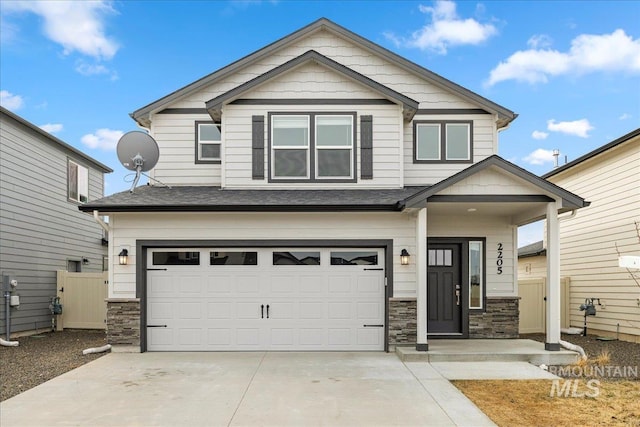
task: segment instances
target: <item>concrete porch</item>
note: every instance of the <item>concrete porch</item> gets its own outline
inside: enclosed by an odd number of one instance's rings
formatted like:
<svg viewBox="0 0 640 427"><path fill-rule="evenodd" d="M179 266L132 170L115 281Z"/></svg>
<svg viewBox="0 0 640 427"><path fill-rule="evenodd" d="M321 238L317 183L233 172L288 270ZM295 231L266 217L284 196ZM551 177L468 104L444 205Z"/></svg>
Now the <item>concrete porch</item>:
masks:
<svg viewBox="0 0 640 427"><path fill-rule="evenodd" d="M438 362L526 362L536 365L544 364L549 365L564 365L576 362L579 357L578 353L566 350L554 351L546 351L543 343L527 339L430 339L429 344L429 351L417 351L414 346L408 347L396 346L395 353L403 362L415 361Z"/></svg>

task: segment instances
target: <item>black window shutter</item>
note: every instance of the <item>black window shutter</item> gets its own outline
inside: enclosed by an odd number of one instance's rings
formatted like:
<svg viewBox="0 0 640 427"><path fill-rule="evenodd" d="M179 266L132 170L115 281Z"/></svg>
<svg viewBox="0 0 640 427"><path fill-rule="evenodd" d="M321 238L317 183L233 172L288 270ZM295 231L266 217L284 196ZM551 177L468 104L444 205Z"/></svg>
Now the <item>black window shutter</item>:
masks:
<svg viewBox="0 0 640 427"><path fill-rule="evenodd" d="M360 144L361 148L360 159L361 179L373 179L373 161L372 152L373 146L372 115L365 115L360 117Z"/></svg>
<svg viewBox="0 0 640 427"><path fill-rule="evenodd" d="M252 119L252 178L257 180L260 179L264 179L264 116L253 116Z"/></svg>

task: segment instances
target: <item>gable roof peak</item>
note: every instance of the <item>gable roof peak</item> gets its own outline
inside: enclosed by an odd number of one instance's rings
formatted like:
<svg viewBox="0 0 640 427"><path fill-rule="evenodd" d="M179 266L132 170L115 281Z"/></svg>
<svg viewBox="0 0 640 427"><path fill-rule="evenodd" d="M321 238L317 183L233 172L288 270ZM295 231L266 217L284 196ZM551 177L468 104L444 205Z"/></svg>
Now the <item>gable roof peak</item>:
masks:
<svg viewBox="0 0 640 427"><path fill-rule="evenodd" d="M315 21L284 37L230 64L131 113L131 117L142 126L148 126L150 122L150 115L166 106L195 92L287 46L319 30L324 29L359 46L405 70L443 89L451 92L472 103L480 106L490 112L499 115L498 125L500 129L505 127L518 116L514 112L491 101L379 45L345 28L326 18L322 17Z"/></svg>

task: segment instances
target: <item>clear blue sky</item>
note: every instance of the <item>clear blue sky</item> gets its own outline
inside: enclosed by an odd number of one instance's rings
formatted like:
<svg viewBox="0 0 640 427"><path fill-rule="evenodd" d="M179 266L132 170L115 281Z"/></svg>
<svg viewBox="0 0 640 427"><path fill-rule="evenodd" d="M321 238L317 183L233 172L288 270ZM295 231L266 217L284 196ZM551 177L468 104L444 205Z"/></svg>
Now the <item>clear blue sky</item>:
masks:
<svg viewBox="0 0 640 427"><path fill-rule="evenodd" d="M571 160L640 126L640 1L592 1L574 2L552 1L421 2L407 1L328 1L324 2L288 1L183 1L25 2L0 0L0 88L2 105L116 170L106 177L106 194L129 189L123 178L128 172L116 161L115 144L122 133L137 128L127 114L226 65L324 16L360 35L518 113L519 117L500 136L500 156L540 175L553 167L551 150L558 149ZM539 227L530 235L521 235L521 244L538 239Z"/></svg>

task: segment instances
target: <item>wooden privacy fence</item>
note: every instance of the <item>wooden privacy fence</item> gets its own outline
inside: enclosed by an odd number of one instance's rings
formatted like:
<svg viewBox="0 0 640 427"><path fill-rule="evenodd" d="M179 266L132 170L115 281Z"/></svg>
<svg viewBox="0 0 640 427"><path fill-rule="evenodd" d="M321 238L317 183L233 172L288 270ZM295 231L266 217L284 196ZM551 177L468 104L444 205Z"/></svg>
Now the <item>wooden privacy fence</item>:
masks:
<svg viewBox="0 0 640 427"><path fill-rule="evenodd" d="M544 333L546 324L546 306L545 302L546 288L546 278L527 278L518 280L518 285L520 300L520 308L519 333L523 334L532 333ZM566 328L570 327L570 322L569 318L570 310L570 279L567 277L561 279L561 327Z"/></svg>
<svg viewBox="0 0 640 427"><path fill-rule="evenodd" d="M106 315L107 309L106 300L108 293L108 273L77 273L58 270L57 275L57 294L63 307L62 315L57 316L57 330L60 331L66 328L89 329L106 329Z"/></svg>

